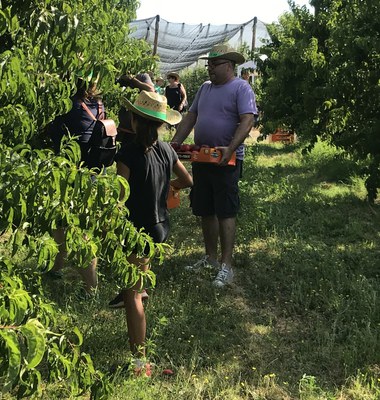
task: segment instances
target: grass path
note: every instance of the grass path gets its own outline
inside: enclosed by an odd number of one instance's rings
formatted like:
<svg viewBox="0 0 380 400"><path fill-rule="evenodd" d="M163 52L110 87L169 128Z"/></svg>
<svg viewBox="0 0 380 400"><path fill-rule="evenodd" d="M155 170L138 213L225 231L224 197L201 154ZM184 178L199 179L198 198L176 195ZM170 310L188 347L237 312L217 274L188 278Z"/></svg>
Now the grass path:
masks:
<svg viewBox="0 0 380 400"><path fill-rule="evenodd" d="M355 179L345 184L327 181L315 174L315 166L305 162L296 147L284 147L261 144L249 146L241 188L242 208L239 216L235 258L236 279L232 287L225 290L216 290L210 285L214 275L210 270L198 275L188 274L182 267L203 254L203 248L199 221L191 215L185 190L183 191L181 208L171 211L172 232L170 242L175 250L162 267L156 267L157 285L150 295L147 311L150 358L158 364L152 380L128 379L123 374L114 376L112 399L178 399L182 400L283 399L380 399L379 379L380 333L379 276L380 243L378 209L370 209L364 200L365 193L362 181ZM107 372L112 364L124 362L129 356L123 312L108 310L106 306L116 289L116 283L105 266L101 266L102 279L98 301L91 303L69 303L67 299L73 288L63 284L61 295L65 294L67 311L76 316L86 339L85 350L92 355L96 367ZM172 368L176 375L168 379L159 372L164 368Z"/></svg>

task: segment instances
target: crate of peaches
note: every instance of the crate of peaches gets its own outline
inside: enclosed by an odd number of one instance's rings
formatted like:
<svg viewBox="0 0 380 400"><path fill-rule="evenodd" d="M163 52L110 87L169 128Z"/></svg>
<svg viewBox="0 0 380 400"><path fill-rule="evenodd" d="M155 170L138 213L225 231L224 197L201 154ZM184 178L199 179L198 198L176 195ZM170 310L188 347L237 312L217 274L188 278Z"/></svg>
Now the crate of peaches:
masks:
<svg viewBox="0 0 380 400"><path fill-rule="evenodd" d="M219 163L221 159L222 155L221 150L205 145L200 146L195 144L179 144L175 142L170 142L171 145L178 155L178 158L184 161L196 162L215 163ZM236 154L235 151L227 165L236 165Z"/></svg>

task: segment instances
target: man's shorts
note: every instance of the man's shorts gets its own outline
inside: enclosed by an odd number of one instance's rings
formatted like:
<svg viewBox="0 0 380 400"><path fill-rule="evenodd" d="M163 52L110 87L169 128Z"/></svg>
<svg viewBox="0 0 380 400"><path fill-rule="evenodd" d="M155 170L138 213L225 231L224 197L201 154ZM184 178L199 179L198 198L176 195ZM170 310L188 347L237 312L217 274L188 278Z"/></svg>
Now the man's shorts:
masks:
<svg viewBox="0 0 380 400"><path fill-rule="evenodd" d="M240 205L238 183L241 176L242 164L242 160L237 160L236 165L220 167L212 164L204 163L192 163L192 171L194 184L191 190L190 196L191 206L193 210L193 214L197 216L208 216L215 215L220 218L231 218L237 215Z"/></svg>

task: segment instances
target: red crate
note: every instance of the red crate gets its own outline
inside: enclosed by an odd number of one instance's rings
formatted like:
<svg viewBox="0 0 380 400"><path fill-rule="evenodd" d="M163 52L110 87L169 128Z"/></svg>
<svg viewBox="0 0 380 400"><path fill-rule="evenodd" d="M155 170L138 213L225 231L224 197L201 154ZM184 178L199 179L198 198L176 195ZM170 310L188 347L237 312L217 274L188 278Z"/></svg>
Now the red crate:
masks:
<svg viewBox="0 0 380 400"><path fill-rule="evenodd" d="M183 161L197 162L208 163L219 163L221 159L222 155L221 150L213 148L206 147L202 147L197 151L187 151L185 152L181 151L177 151L178 158ZM235 151L227 165L236 165L236 152Z"/></svg>
<svg viewBox="0 0 380 400"><path fill-rule="evenodd" d="M202 147L198 152L195 151L190 154L192 155L191 160L193 162L200 162L215 163L219 163L222 157L222 151L218 149ZM228 165L235 165L236 163L236 153L234 152L229 162L228 161Z"/></svg>
<svg viewBox="0 0 380 400"><path fill-rule="evenodd" d="M272 142L292 143L294 142L295 138L295 136L293 132L288 131L280 129L277 129L275 132L270 135L269 136L269 141Z"/></svg>

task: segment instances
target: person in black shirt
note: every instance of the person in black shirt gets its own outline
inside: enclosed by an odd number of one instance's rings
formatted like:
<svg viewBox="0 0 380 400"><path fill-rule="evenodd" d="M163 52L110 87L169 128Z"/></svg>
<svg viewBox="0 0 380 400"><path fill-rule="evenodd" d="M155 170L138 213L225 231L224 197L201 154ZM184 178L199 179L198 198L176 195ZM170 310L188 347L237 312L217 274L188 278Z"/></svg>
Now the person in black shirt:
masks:
<svg viewBox="0 0 380 400"><path fill-rule="evenodd" d="M78 78L76 84L76 93L71 97L72 105L71 110L67 113L56 117L47 127L47 132L52 141L52 145L55 153L59 153L63 136L68 133L79 138L77 138L81 151L81 161L88 167L88 157L89 143L95 124L94 120L84 108L84 104L95 118L103 118L107 115L97 87L97 81L92 79L92 74L86 79ZM61 277L63 267L64 268L67 256L66 241L66 227L60 226L52 232L52 235L59 246L59 251L55 259L54 267L46 275L56 278ZM97 262L96 256L86 268L81 267L76 269L81 276L84 283L84 289L88 294L93 295L98 286L98 282L96 270Z"/></svg>
<svg viewBox="0 0 380 400"><path fill-rule="evenodd" d="M135 140L123 146L116 155L117 173L127 179L130 187L130 194L126 202L130 219L137 228L143 228L153 239L157 243L165 242L169 233L169 215L166 202L170 186L179 189L192 186L192 177L181 162L170 144L158 140L158 129L163 123L174 124L179 123L182 117L179 112L167 108L166 98L158 93L142 90L133 104L125 99L124 107L132 112L132 129L136 133ZM144 361L145 351L146 320L142 301L143 283L141 278L136 284L122 291L121 295L125 306L129 340L132 353L137 357L135 361L135 373L141 373L143 369L146 375L150 376L150 365ZM139 257L133 253L128 256L128 261L144 271L148 270L150 261L148 257ZM177 178L171 180L172 171Z"/></svg>
<svg viewBox="0 0 380 400"><path fill-rule="evenodd" d="M169 82L165 89L165 94L169 107L182 113L186 111L187 103L187 96L186 91L182 83L179 82L179 75L175 72L171 72L167 74L167 78Z"/></svg>

